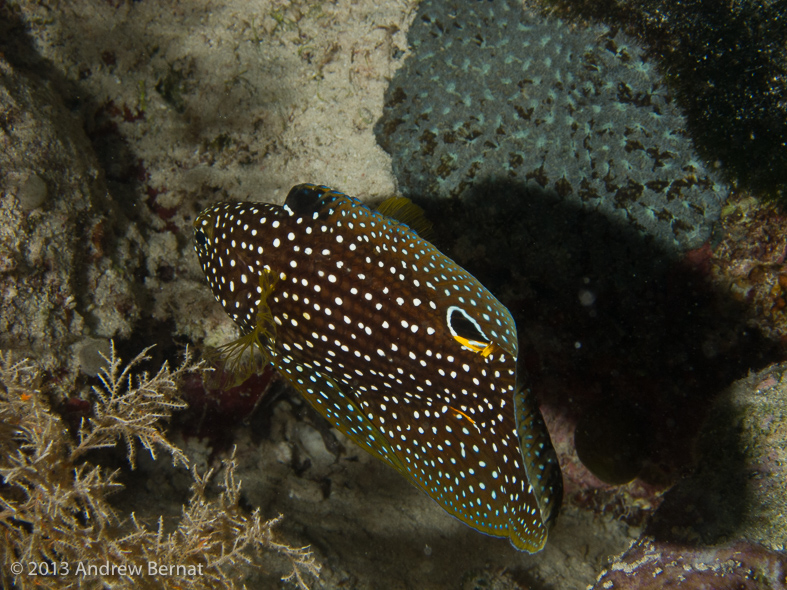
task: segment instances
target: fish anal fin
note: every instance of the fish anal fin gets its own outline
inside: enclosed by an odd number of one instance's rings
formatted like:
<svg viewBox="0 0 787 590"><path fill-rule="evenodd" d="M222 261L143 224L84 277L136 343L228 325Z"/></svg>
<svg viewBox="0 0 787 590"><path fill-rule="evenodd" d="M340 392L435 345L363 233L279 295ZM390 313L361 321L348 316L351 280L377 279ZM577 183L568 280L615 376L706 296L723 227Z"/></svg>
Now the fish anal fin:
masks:
<svg viewBox="0 0 787 590"><path fill-rule="evenodd" d="M308 386L300 383L284 368L280 367L290 383L318 412L343 434L372 455L388 464L404 475L409 475L393 449L379 429L368 417L356 403L333 379L317 372L313 373L314 381L310 381Z"/></svg>

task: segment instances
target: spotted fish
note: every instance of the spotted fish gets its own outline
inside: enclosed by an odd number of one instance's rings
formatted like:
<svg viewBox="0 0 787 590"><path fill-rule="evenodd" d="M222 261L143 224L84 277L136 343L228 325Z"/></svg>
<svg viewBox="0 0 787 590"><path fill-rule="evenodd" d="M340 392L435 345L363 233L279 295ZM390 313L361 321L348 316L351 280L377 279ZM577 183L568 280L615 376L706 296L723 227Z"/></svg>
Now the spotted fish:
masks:
<svg viewBox="0 0 787 590"><path fill-rule="evenodd" d="M317 411L360 446L397 470L456 518L487 535L507 537L517 549L535 553L545 546L548 528L557 516L562 494L562 480L557 460L538 408L525 390L516 388L518 342L515 324L508 310L472 276L405 225L371 209L352 197L323 186L304 184L292 188L283 206L246 202L223 202L208 207L194 221L196 252L216 299L239 327L243 337L229 348L238 357L247 348L257 349Z"/></svg>

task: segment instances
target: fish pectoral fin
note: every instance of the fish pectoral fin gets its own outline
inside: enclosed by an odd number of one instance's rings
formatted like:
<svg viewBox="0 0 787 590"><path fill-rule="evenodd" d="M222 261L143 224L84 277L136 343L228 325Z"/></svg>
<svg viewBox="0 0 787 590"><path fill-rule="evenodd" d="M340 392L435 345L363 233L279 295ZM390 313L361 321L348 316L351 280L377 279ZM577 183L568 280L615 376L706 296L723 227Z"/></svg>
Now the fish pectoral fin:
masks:
<svg viewBox="0 0 787 590"><path fill-rule="evenodd" d="M273 351L275 347L276 327L273 316L267 301L279 279L270 269L266 268L259 275L259 299L256 305L257 311L254 326L239 338L218 348L216 352L219 358L217 362L222 372L230 377L228 387L235 387L253 375L261 372L266 365L275 362Z"/></svg>

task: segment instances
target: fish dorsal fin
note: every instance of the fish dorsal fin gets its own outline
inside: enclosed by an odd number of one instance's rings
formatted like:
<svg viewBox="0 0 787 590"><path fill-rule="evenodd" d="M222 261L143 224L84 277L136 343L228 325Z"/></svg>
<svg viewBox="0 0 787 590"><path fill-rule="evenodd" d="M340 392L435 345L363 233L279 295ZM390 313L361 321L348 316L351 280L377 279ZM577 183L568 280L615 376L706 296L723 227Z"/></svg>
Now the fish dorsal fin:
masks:
<svg viewBox="0 0 787 590"><path fill-rule="evenodd" d="M467 281L468 291L454 291L452 285L444 288L438 277L434 282L438 292L449 294L434 299L444 316L443 320L449 333L458 344L487 358L502 350L516 359L518 355L518 342L516 325L510 313L505 306L487 292L483 297L474 288L474 279Z"/></svg>
<svg viewBox="0 0 787 590"><path fill-rule="evenodd" d="M518 344L515 339L511 339L505 336L501 336L502 331L493 330L489 325L491 321L485 320L483 312L479 313L473 306L468 309L454 305L449 305L445 315L446 326L456 342L486 358L501 349L516 359L518 352ZM512 330L515 338L516 334L512 319ZM508 319L502 313L504 321ZM488 304L493 309L493 304Z"/></svg>
<svg viewBox="0 0 787 590"><path fill-rule="evenodd" d="M413 228L394 219L398 232L404 235L403 242L409 242L408 247L401 250L401 256L410 256L413 268L428 269L428 276L418 277L430 291L430 296L452 336L462 346L487 357L497 350L501 350L516 358L518 354L518 343L516 325L508 309L498 300L471 274L446 256L430 242L418 235ZM379 209L372 213L392 223Z"/></svg>
<svg viewBox="0 0 787 590"><path fill-rule="evenodd" d="M412 202L409 198L399 196L395 196L386 199L377 206L376 211L381 214L407 226L423 239L428 240L432 237L433 230L433 226L426 216L424 210L419 206Z"/></svg>
<svg viewBox="0 0 787 590"><path fill-rule="evenodd" d="M284 207L295 214L302 215L311 215L322 212L325 206L338 198L351 200L358 204L362 204L354 198L325 186L305 183L294 186L288 194L285 200ZM388 218L405 225L422 238L428 239L432 232L432 224L426 217L423 209L406 197L394 196L383 201L376 207L375 211Z"/></svg>

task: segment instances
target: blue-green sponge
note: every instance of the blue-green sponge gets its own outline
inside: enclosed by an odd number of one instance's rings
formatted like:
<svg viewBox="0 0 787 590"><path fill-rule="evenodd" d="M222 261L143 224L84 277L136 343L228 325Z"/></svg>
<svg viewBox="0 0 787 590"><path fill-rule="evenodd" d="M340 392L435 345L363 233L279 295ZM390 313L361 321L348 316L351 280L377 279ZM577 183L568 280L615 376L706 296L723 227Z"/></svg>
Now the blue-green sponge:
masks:
<svg viewBox="0 0 787 590"><path fill-rule="evenodd" d="M512 0L423 0L409 33L411 52L387 90L384 114L375 129L378 141L392 156L395 173L404 194L419 197L460 197L477 182L514 181L601 212L614 223L626 224L652 237L659 246L675 252L697 247L707 240L729 190L697 155L685 131L685 121L655 65L647 60L633 38L599 25L579 26L529 12Z"/></svg>

